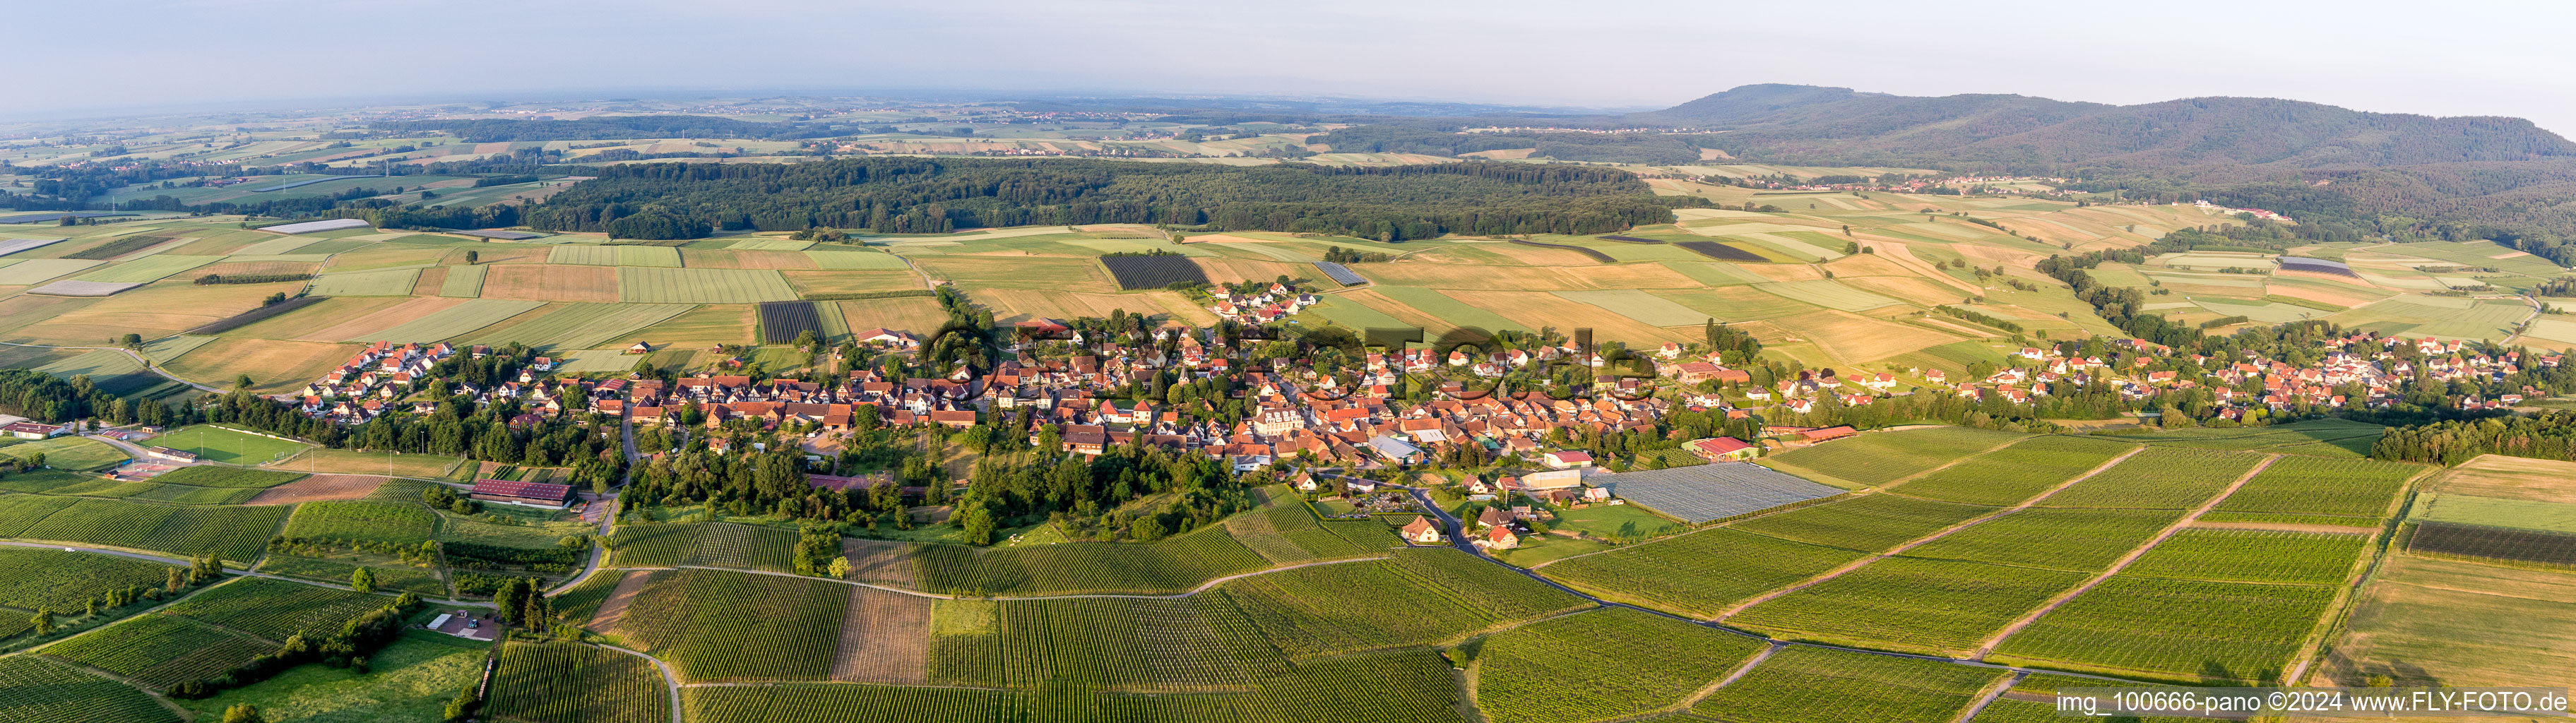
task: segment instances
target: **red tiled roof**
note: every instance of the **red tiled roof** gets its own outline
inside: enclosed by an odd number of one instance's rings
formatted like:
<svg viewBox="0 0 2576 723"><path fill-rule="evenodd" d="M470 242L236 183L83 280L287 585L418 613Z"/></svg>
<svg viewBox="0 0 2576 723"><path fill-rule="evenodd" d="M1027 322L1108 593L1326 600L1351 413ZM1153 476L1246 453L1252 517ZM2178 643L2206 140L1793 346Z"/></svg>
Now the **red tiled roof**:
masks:
<svg viewBox="0 0 2576 723"><path fill-rule="evenodd" d="M473 493L553 501L568 500L572 494L572 487L565 485L490 479L476 480Z"/></svg>

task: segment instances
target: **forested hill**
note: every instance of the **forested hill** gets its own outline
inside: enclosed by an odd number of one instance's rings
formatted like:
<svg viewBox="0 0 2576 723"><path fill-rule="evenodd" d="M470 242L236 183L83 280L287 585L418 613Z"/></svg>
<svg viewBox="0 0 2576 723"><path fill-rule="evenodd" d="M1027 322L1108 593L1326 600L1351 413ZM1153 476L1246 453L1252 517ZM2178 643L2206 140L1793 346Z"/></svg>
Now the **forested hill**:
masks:
<svg viewBox="0 0 2576 723"><path fill-rule="evenodd" d="M2124 106L2059 101L2014 95L1898 96L1810 86L1748 85L1663 110L1626 116L1626 121L1729 131L1710 144L1749 160L1841 165L1956 165L1976 163L2154 169L2186 168L2205 181L2243 180L2291 169L2382 167L2465 162L2576 160L2576 144L2518 117L2429 117L2361 112L2322 104L2278 99L2213 97Z"/></svg>
<svg viewBox="0 0 2576 723"><path fill-rule="evenodd" d="M1601 233L1674 220L1671 207L1707 203L1695 197L1655 197L1644 183L1624 171L1591 167L1473 162L1369 168L1290 164L1250 167L1061 159L966 159L871 157L798 164L639 164L602 167L595 180L580 182L523 213L524 222L543 230L604 231L627 238L688 238L706 234L711 228L793 230L815 227L865 228L888 233L930 233L970 227L1105 223L1155 223L1218 229L1333 233L1396 241L1447 234Z"/></svg>

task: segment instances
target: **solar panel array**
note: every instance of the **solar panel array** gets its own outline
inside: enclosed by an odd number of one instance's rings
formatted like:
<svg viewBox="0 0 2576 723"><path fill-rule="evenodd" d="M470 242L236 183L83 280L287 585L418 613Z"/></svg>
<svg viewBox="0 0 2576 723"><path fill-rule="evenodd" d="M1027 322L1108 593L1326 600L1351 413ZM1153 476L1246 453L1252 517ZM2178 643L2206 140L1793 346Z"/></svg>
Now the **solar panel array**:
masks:
<svg viewBox="0 0 2576 723"><path fill-rule="evenodd" d="M1331 279L1345 286L1355 286L1370 283L1338 262L1313 262L1316 267Z"/></svg>
<svg viewBox="0 0 2576 723"><path fill-rule="evenodd" d="M1843 490L1749 463L1730 462L1677 468L1616 473L1595 478L1586 482L1607 487L1613 495L1653 510L1694 523L1737 516L1782 505L1841 494Z"/></svg>

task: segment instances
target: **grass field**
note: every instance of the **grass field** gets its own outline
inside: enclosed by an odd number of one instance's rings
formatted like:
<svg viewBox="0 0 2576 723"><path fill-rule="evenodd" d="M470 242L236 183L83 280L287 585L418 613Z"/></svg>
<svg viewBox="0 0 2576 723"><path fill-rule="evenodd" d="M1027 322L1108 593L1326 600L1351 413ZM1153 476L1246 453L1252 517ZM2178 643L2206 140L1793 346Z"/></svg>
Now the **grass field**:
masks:
<svg viewBox="0 0 2576 723"><path fill-rule="evenodd" d="M2400 686L2485 685L2558 687L2576 684L2576 574L2513 568L2400 555L2390 558L2356 599L2342 637L2321 661L2314 679L2318 684L2362 685L2373 675L2388 675Z"/></svg>
<svg viewBox="0 0 2576 723"><path fill-rule="evenodd" d="M685 304L574 304L547 311L504 327L494 328L469 336L461 344L499 346L518 343L543 351L554 351L597 348L609 340L668 320L694 308Z"/></svg>
<svg viewBox="0 0 2576 723"><path fill-rule="evenodd" d="M483 298L516 299L563 302L619 302L619 267L547 264L514 264L488 265L480 291Z"/></svg>
<svg viewBox="0 0 2576 723"><path fill-rule="evenodd" d="M465 298L479 297L487 274L490 267L481 265L444 266L445 272L438 290L438 295Z"/></svg>
<svg viewBox="0 0 2576 723"><path fill-rule="evenodd" d="M2566 503L2576 503L2576 470L2576 463L2488 454L2477 457L2442 474L2435 486L2441 493L2467 495L2498 499Z"/></svg>
<svg viewBox="0 0 2576 723"><path fill-rule="evenodd" d="M1965 427L1932 427L1902 431L1866 433L1852 438L1776 454L1762 459L1762 465L1830 484L1855 487L1883 485L1998 446L2021 436L2017 434Z"/></svg>
<svg viewBox="0 0 2576 723"><path fill-rule="evenodd" d="M1700 324L1710 320L1711 316L1644 291L1634 290L1617 290L1613 291L1574 291L1552 292L1557 296L1578 302L1596 305L1639 322L1655 326L1683 326Z"/></svg>
<svg viewBox="0 0 2576 723"><path fill-rule="evenodd" d="M199 714L201 720L219 720L225 708L246 703L257 708L265 719L274 723L362 723L370 721L433 720L441 716L446 702L462 687L480 679L484 645L405 636L370 655L368 673L322 665L300 666L267 680L202 699L174 701Z"/></svg>
<svg viewBox="0 0 2576 723"><path fill-rule="evenodd" d="M394 269L322 274L311 280L308 293L312 295L330 297L357 296L402 296L410 294L421 271L417 268Z"/></svg>
<svg viewBox="0 0 2576 723"><path fill-rule="evenodd" d="M6 456L25 461L37 454L45 455L45 466L57 469L79 471L90 471L104 469L118 465L129 459L124 452L103 442L79 437L57 437L49 439L24 442L0 447L0 456Z"/></svg>
<svg viewBox="0 0 2576 723"><path fill-rule="evenodd" d="M632 303L700 303L713 304L795 300L799 297L776 270L671 268L619 266L617 274L620 301Z"/></svg>
<svg viewBox="0 0 2576 723"><path fill-rule="evenodd" d="M828 270L909 270L909 264L901 257L893 254L867 250L843 249L810 249L802 251L818 268Z"/></svg>
<svg viewBox="0 0 2576 723"><path fill-rule="evenodd" d="M681 267L681 258L678 249L660 246L559 245L552 248L547 259L548 263L614 266Z"/></svg>
<svg viewBox="0 0 2576 723"><path fill-rule="evenodd" d="M299 472L382 475L423 478L443 478L464 461L460 458L435 455L378 453L320 448L314 448L272 464L274 469Z"/></svg>
<svg viewBox="0 0 2576 723"><path fill-rule="evenodd" d="M228 464L255 465L289 457L313 446L304 443L278 439L210 424L202 424L173 429L142 443L193 453L205 460Z"/></svg>
<svg viewBox="0 0 2576 723"><path fill-rule="evenodd" d="M466 334L542 306L543 302L520 300L486 299L468 299L459 304L379 330L369 331L361 330L339 341L391 341L395 343L431 343Z"/></svg>
<svg viewBox="0 0 2576 723"><path fill-rule="evenodd" d="M423 505L397 502L349 501L324 501L298 505L280 535L288 537L379 542L401 545L414 545L432 539L438 517Z"/></svg>

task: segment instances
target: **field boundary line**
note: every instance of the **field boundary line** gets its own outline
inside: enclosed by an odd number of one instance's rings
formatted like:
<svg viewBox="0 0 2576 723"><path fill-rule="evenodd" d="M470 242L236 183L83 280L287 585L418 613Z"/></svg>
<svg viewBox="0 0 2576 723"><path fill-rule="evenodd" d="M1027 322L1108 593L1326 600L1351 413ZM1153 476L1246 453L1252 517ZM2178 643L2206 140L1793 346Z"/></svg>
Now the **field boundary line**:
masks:
<svg viewBox="0 0 2576 723"><path fill-rule="evenodd" d="M872 583L779 572L699 565L607 567L601 569L634 570L670 570L693 569L723 571L831 582L932 599L1008 601L1101 598L1174 599L1191 597L1203 593L1219 584L1232 580L1308 567L1393 559L1389 554L1357 558L1317 561L1265 569L1214 578L1184 592L1168 594L1087 593L1032 596L961 596L900 588Z"/></svg>
<svg viewBox="0 0 2576 723"><path fill-rule="evenodd" d="M2147 447L2142 445L2101 464L2089 471L2031 497L2012 507L2002 509L1948 526L1880 553L1847 563L1790 586L1762 594L1723 610L1710 621L1722 621L1751 607L1830 580L1879 560L1898 555L1956 532L2030 507L2062 490L2089 479L2144 451Z"/></svg>
<svg viewBox="0 0 2576 723"><path fill-rule="evenodd" d="M2404 526L2416 503L2426 492L2423 486L2446 476L2449 468L2434 467L2422 471L2406 480L2397 499L2382 510L2389 517L2367 543L2369 553L2358 561L2330 605L2330 614L2319 623L2322 629L2311 628L2311 639L2303 643L2290 672L2283 679L2282 685L2295 685L2307 676L2309 668L2331 652L2336 641L2345 631L2355 604L2391 556L2404 553L2395 548L2397 534Z"/></svg>
<svg viewBox="0 0 2576 723"><path fill-rule="evenodd" d="M641 652L599 642L598 647L631 655L642 658L653 664L659 671L664 680L669 701L672 723L683 723L682 705L679 685L675 674L666 662Z"/></svg>
<svg viewBox="0 0 2576 723"><path fill-rule="evenodd" d="M1600 723L1630 723L1653 720L1686 712L1719 690L1738 680L1777 652L1790 646L1777 641L1768 641L1767 645L1727 674L1701 687L1674 704L1649 712L1608 720Z"/></svg>
<svg viewBox="0 0 2576 723"><path fill-rule="evenodd" d="M1967 723L1972 720L1994 701L2011 691L2012 687L2027 678L2031 674L2025 671L2016 671L1994 684L1990 684L1986 690L1981 690L1979 697L1972 704L1950 719L1950 723Z"/></svg>
<svg viewBox="0 0 2576 723"><path fill-rule="evenodd" d="M1943 464L1883 485L1844 490L1839 494L1813 500L1789 503L1684 532L1627 545L1614 546L1608 549L1572 555L1543 562L1523 569L1532 571L1567 560L1603 554L1676 539L1716 529L1729 527L1738 523L1807 508L1807 502L1883 492L1886 488L1960 464L1972 458L2003 449L2040 435L2030 435L2009 440L1993 447L1975 452ZM1912 428L1945 426L1949 425L1907 425L1878 431L1899 431ZM1766 469L1793 476L1800 476L1771 466L1762 466ZM1802 470L1807 469L1796 465L1787 465ZM1831 476L1809 470L1819 475Z"/></svg>
<svg viewBox="0 0 2576 723"><path fill-rule="evenodd" d="M2280 454L2271 454L2238 478L2226 488L2163 529L2154 537L2115 560L2112 565L2080 585L2051 598L2036 609L2018 618L1994 635L1982 640L1970 657L1981 660L2006 638L2019 632L2043 616L2114 576L2180 531L2187 528L2201 516L2226 500L2247 483L2281 458Z"/></svg>

